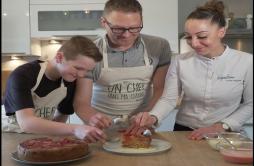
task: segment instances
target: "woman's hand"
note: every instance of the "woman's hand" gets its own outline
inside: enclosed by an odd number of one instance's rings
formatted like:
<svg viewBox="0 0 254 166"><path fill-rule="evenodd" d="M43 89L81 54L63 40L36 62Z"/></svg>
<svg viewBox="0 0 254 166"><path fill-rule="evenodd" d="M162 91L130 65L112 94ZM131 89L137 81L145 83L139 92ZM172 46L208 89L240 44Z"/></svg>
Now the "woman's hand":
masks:
<svg viewBox="0 0 254 166"><path fill-rule="evenodd" d="M96 113L96 114L92 116L89 120L89 125L95 127L99 128L100 129L104 129L109 127L112 123L112 119L109 117L105 115L100 113Z"/></svg>
<svg viewBox="0 0 254 166"><path fill-rule="evenodd" d="M218 123L214 124L212 126L200 128L195 130L189 135L188 134L188 139L195 140L200 140L205 137L203 136L208 133L224 132L225 131L222 126L222 124Z"/></svg>

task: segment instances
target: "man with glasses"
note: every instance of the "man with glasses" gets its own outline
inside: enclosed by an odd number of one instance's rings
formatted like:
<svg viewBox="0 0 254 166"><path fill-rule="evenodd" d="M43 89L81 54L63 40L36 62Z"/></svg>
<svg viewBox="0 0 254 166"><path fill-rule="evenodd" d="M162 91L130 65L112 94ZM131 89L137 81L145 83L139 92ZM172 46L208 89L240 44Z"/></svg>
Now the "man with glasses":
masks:
<svg viewBox="0 0 254 166"><path fill-rule="evenodd" d="M77 114L87 120L89 124L101 128L106 128L110 126L113 117L121 116L130 116L141 111L150 111L162 94L166 72L170 63L170 47L167 40L157 37L139 34L143 27L142 14L142 8L140 4L137 0L109 0L105 5L103 16L100 21L107 33L105 36L95 41L100 50L103 54L103 61L96 66L89 77L78 80L77 94L82 93L81 97L75 105L78 109ZM93 81L95 82L93 86Z"/></svg>

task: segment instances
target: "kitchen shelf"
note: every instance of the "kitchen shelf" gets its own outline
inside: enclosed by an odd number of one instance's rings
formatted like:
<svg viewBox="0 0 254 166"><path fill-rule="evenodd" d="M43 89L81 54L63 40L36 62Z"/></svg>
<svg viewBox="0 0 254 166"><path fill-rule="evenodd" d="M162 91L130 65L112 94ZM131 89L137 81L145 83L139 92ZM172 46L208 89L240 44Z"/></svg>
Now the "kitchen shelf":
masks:
<svg viewBox="0 0 254 166"><path fill-rule="evenodd" d="M237 38L246 39L244 38L248 39L252 39L253 37L253 33L244 33L246 34L242 33L236 34L230 33L232 34L228 33L225 35L225 38L232 38L233 39Z"/></svg>
<svg viewBox="0 0 254 166"><path fill-rule="evenodd" d="M246 39L244 38L248 39L252 39L253 37L253 32L251 31L227 31L226 36L225 34L225 38L230 38L235 39L237 38ZM184 37L184 33L181 33L178 35L180 40L182 38Z"/></svg>
<svg viewBox="0 0 254 166"><path fill-rule="evenodd" d="M227 29L226 36L224 37L229 38L253 38L253 29Z"/></svg>

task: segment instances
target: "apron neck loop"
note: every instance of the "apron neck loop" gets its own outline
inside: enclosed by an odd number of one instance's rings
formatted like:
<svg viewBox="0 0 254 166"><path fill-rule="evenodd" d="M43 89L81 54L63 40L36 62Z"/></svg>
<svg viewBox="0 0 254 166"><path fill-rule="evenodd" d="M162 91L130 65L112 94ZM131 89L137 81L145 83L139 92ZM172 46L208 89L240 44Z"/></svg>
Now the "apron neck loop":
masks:
<svg viewBox="0 0 254 166"><path fill-rule="evenodd" d="M45 62L39 63L41 68L39 73L37 77L36 85L32 88L32 91L35 91L39 84L44 74L47 67L48 62L47 61L43 61Z"/></svg>
<svg viewBox="0 0 254 166"><path fill-rule="evenodd" d="M106 34L103 39L103 60L104 68L108 68L108 56L106 42ZM145 66L149 66L149 60L147 51L146 46L141 36L141 43L143 44L144 48L144 56Z"/></svg>
<svg viewBox="0 0 254 166"><path fill-rule="evenodd" d="M107 52L106 39L106 34L105 37L103 39L103 56L104 68L108 68L108 56Z"/></svg>
<svg viewBox="0 0 254 166"><path fill-rule="evenodd" d="M64 87L65 87L64 84L64 79L62 77L61 82L61 88Z"/></svg>
<svg viewBox="0 0 254 166"><path fill-rule="evenodd" d="M144 48L144 56L145 66L149 66L149 60L147 51L145 43L141 37L141 43L143 44Z"/></svg>

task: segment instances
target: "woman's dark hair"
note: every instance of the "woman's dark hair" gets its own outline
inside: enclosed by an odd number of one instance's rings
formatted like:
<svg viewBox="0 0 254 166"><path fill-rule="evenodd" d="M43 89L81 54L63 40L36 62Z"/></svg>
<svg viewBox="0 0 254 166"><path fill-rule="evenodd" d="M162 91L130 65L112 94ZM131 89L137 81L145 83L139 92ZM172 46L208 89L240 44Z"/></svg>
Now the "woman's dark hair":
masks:
<svg viewBox="0 0 254 166"><path fill-rule="evenodd" d="M197 7L193 12L191 12L187 18L187 20L190 19L210 19L212 23L216 23L220 26L218 27L225 27L226 24L224 12L224 8L225 8L223 3L224 2L215 0L211 0L207 2L202 6Z"/></svg>

